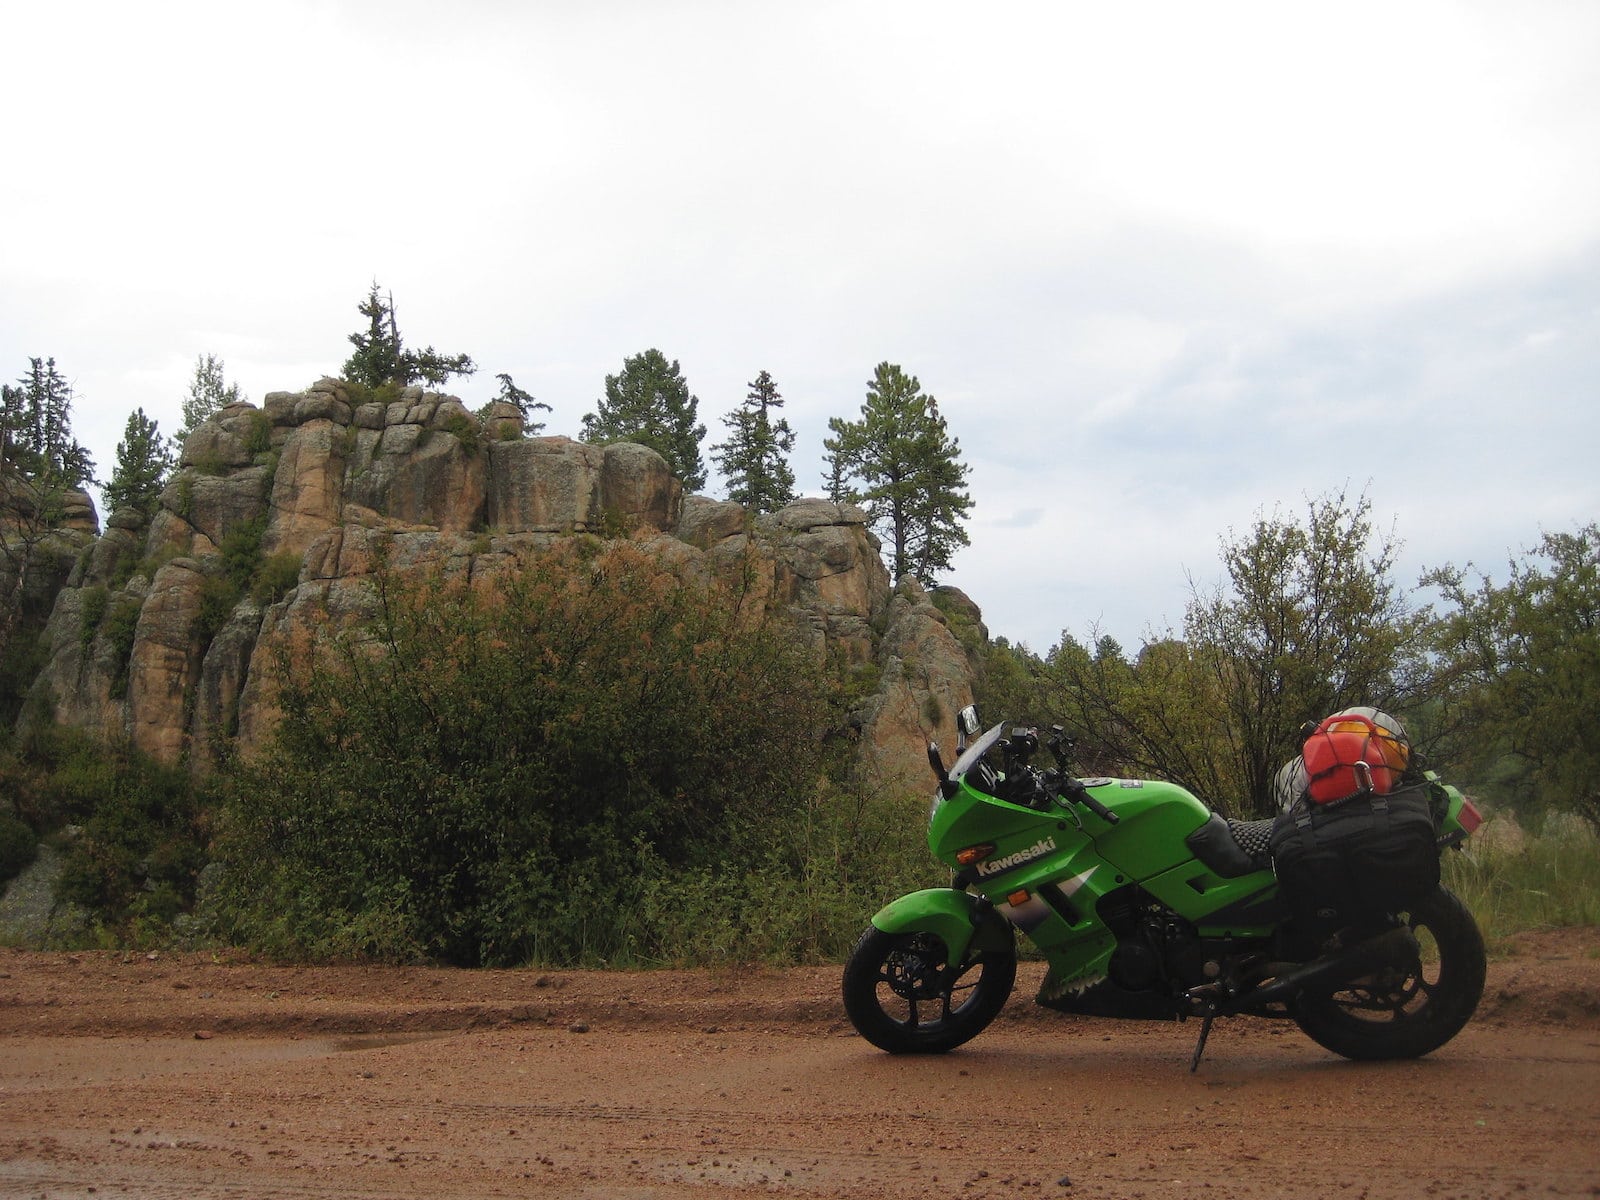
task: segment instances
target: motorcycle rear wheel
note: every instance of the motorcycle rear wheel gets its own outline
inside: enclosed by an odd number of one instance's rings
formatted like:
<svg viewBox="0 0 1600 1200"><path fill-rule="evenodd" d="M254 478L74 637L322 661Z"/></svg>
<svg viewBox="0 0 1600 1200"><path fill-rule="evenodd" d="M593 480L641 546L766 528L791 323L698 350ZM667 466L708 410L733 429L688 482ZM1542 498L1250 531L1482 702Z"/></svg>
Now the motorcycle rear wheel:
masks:
<svg viewBox="0 0 1600 1200"><path fill-rule="evenodd" d="M1415 935L1423 953L1410 966L1390 968L1322 997L1302 998L1295 1011L1296 1024L1315 1042L1334 1053L1355 1060L1419 1058L1451 1040L1470 1019L1482 995L1486 972L1486 954L1481 934L1468 908L1452 893L1440 886L1397 916Z"/></svg>
<svg viewBox="0 0 1600 1200"><path fill-rule="evenodd" d="M945 942L929 932L887 933L869 926L847 962L843 979L843 998L846 1012L857 1031L870 1043L890 1053L945 1053L981 1033L1001 1011L1014 986L1017 960L1013 951L986 951L950 968Z"/></svg>

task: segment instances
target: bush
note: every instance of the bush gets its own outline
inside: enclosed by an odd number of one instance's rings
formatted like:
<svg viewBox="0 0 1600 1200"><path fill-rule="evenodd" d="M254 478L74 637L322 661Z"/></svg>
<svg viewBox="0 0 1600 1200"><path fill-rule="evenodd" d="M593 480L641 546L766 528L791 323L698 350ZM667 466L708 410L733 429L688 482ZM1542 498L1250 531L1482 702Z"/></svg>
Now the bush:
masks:
<svg viewBox="0 0 1600 1200"><path fill-rule="evenodd" d="M81 596L79 639L82 652L86 656L91 652L93 643L108 610L110 599L109 591L103 584L83 589Z"/></svg>
<svg viewBox="0 0 1600 1200"><path fill-rule="evenodd" d="M38 839L27 823L12 815L0 814L0 885L7 883L32 863L37 852Z"/></svg>
<svg viewBox="0 0 1600 1200"><path fill-rule="evenodd" d="M107 641L116 667L109 687L109 696L114 699L125 698L128 690L132 655L142 603L138 596L120 598L113 607L105 627Z"/></svg>
<svg viewBox="0 0 1600 1200"><path fill-rule="evenodd" d="M75 801L71 807L85 810L80 834L68 846L57 890L58 898L88 908L100 922L115 928L134 920L164 924L193 905L197 875L204 864L205 822L200 798L185 769L159 763L127 746L86 752L74 766L92 781L94 796Z"/></svg>
<svg viewBox="0 0 1600 1200"><path fill-rule="evenodd" d="M263 608L271 606L297 587L304 556L291 552L280 552L263 559L254 575L251 587L251 597Z"/></svg>
<svg viewBox="0 0 1600 1200"><path fill-rule="evenodd" d="M788 823L813 797L821 766L826 694L817 664L783 622L742 590L702 579L628 543L574 538L488 585L399 578L380 561L375 576L376 617L276 661L280 722L267 754L238 774L220 846L224 867L216 904L222 927L246 942L298 957L440 958L454 963L575 962L613 956L637 944L645 875L739 870L768 860Z"/></svg>
<svg viewBox="0 0 1600 1200"><path fill-rule="evenodd" d="M1539 833L1525 832L1508 813L1494 817L1457 853L1446 854L1443 865L1444 881L1471 909L1492 949L1517 933L1531 929L1600 924L1600 837L1580 818L1570 814L1549 817Z"/></svg>

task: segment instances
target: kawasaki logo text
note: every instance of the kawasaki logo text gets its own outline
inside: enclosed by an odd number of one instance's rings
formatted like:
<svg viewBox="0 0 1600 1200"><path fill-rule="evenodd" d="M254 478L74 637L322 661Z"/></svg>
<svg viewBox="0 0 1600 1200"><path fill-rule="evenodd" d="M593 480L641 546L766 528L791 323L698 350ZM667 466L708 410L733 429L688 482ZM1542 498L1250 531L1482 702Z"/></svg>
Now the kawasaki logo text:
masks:
<svg viewBox="0 0 1600 1200"><path fill-rule="evenodd" d="M1057 849L1054 838L1046 838L1025 849L1013 853L1003 858L982 862L977 865L977 871L980 878L985 878L1041 858Z"/></svg>

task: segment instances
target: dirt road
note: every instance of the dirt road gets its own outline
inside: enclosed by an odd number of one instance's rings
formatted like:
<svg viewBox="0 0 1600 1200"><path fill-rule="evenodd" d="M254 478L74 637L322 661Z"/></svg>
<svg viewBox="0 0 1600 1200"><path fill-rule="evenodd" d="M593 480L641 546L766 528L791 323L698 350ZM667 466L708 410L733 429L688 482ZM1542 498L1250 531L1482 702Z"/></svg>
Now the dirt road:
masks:
<svg viewBox="0 0 1600 1200"><path fill-rule="evenodd" d="M836 968L627 974L274 967L202 956L0 953L0 1195L24 1197L596 1197L608 1200L771 1197L1192 1199L1196 1197L1531 1197L1600 1195L1600 929L1522 938L1516 957L1494 962L1479 1017L1452 1043L1423 1061L1360 1065L1333 1058L1286 1025L1243 1019L1219 1024L1198 1074L1187 1071L1196 1025L1117 1023L1059 1016L1032 1007L1029 970L1000 1021L967 1048L940 1058L891 1057L870 1049L842 1021Z"/></svg>

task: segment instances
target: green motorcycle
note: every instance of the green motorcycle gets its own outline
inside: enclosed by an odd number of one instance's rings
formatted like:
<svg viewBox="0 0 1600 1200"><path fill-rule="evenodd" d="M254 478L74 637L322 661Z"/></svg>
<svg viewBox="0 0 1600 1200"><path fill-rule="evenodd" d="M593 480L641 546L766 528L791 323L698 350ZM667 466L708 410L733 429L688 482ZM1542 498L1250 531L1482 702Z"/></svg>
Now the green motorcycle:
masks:
<svg viewBox="0 0 1600 1200"><path fill-rule="evenodd" d="M1417 1058L1447 1043L1471 1017L1484 989L1485 951L1480 931L1463 902L1438 883L1439 854L1462 843L1482 820L1470 801L1430 772L1418 772L1395 792L1335 806L1298 806L1271 820L1237 822L1215 813L1183 787L1160 781L1073 777L1069 741L1058 726L1047 732L997 725L966 746L980 726L970 707L958 719L964 746L948 771L935 744L928 751L938 782L928 828L929 849L955 872L951 887L921 890L891 902L875 915L844 968L843 1000L852 1025L870 1043L890 1053L942 1053L973 1039L999 1014L1015 985L1018 930L1036 946L1048 968L1036 1002L1064 1012L1121 1018L1202 1020L1190 1070L1197 1068L1214 1018L1241 1013L1292 1020L1316 1043L1349 1059ZM1053 753L1056 766L1042 770L1030 761L1042 744Z"/></svg>

